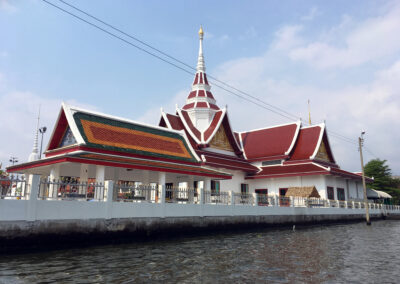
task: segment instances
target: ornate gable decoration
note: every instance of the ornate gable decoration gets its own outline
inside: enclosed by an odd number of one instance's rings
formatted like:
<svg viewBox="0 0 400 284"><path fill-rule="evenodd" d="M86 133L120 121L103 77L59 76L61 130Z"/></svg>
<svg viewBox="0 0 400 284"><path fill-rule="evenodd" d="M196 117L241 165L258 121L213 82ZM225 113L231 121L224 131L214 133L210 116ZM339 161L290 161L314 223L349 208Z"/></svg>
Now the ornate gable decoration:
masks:
<svg viewBox="0 0 400 284"><path fill-rule="evenodd" d="M224 127L221 125L210 142L210 147L213 148L214 148L227 151L234 152L234 150L230 143L225 131Z"/></svg>
<svg viewBox="0 0 400 284"><path fill-rule="evenodd" d="M63 147L75 144L77 143L75 138L69 126L68 126L63 137L59 146L60 148Z"/></svg>
<svg viewBox="0 0 400 284"><path fill-rule="evenodd" d="M317 159L329 162L331 162L331 161L328 154L326 148L325 143L323 140L320 145L319 149L315 157Z"/></svg>

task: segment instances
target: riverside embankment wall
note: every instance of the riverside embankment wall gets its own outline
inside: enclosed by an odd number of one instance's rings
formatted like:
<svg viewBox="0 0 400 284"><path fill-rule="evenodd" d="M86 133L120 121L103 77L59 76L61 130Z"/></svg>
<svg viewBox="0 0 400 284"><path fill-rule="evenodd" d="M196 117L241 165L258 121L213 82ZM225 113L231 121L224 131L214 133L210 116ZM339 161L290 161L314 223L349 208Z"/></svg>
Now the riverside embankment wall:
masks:
<svg viewBox="0 0 400 284"><path fill-rule="evenodd" d="M140 202L119 202L114 200L111 195L101 201L61 200L41 200L37 198L28 198L24 200L6 199L0 199L0 250L6 250L10 247L23 247L28 244L37 245L47 245L53 243L81 242L96 239L116 239L121 236L129 238L142 237L172 236L187 233L221 230L234 230L242 228L266 228L274 226L282 226L302 224L315 224L363 220L366 209L351 207L346 203L346 207L305 207L297 206L295 202L290 202L291 206L280 206L278 201L274 206L259 206L257 202L250 204L236 204L232 202L228 204L209 204L202 202L198 204L166 203L164 197L160 203ZM370 209L371 218L394 217L400 217L400 208L389 210L383 206ZM36 196L35 186L29 196Z"/></svg>

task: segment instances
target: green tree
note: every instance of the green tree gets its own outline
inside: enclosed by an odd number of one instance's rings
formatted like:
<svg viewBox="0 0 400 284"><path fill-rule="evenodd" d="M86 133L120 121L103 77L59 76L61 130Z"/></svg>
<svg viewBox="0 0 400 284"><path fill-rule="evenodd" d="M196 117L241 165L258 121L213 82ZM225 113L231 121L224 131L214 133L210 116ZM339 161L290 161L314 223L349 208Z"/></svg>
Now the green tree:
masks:
<svg viewBox="0 0 400 284"><path fill-rule="evenodd" d="M374 177L374 182L370 186L371 188L389 193L393 197L392 201L398 204L400 201L400 190L399 188L400 184L400 180L392 178L391 170L387 164L386 165L387 160L373 159L368 162L365 166L364 171L365 169L365 175L369 177Z"/></svg>

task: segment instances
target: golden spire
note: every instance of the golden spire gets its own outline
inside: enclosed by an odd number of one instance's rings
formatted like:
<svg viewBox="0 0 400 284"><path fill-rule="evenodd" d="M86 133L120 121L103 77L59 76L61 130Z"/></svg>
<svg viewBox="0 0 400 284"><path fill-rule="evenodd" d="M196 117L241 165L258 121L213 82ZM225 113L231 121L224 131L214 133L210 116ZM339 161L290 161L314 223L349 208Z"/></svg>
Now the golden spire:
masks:
<svg viewBox="0 0 400 284"><path fill-rule="evenodd" d="M309 125L313 124L311 123L311 119L310 104L310 100L308 100L308 105L309 119Z"/></svg>
<svg viewBox="0 0 400 284"><path fill-rule="evenodd" d="M199 30L198 34L199 32L199 36L202 40L204 33L201 25Z"/></svg>

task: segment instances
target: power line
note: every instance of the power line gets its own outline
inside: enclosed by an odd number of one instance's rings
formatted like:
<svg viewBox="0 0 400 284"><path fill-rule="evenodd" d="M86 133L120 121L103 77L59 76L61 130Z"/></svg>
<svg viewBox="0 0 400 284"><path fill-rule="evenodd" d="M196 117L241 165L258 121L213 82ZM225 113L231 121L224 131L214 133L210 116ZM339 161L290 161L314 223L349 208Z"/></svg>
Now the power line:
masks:
<svg viewBox="0 0 400 284"><path fill-rule="evenodd" d="M142 51L175 67L185 72L194 76L196 74L186 69L155 54L129 41L103 28L95 24L84 19L83 18L52 3L47 0L41 0L44 2L74 17L79 20L84 22L106 33L111 36L120 40ZM228 89L214 82L213 84L217 87L226 91L238 97L248 101L254 104L290 120L294 119L293 118L267 107L246 98L239 94L235 93ZM64 1L60 0L62 2L66 2Z"/></svg>
<svg viewBox="0 0 400 284"><path fill-rule="evenodd" d="M148 50L135 44L128 40L77 15L47 0L42 1L93 27L140 50L158 59L191 75L195 75L195 73L186 69L188 68L196 72L196 68L160 50L130 34L129 34L114 26L83 10L63 0L58 0L62 3L114 30L136 41L150 49L157 52L166 57L186 67L183 67ZM299 117L281 108L277 107L262 100L229 84L222 81L208 73L208 76L213 85L233 95L272 112L290 120L297 120ZM343 135L332 131L328 132L335 138L351 144L358 144L354 140ZM231 90L227 89L226 87L233 89Z"/></svg>
<svg viewBox="0 0 400 284"><path fill-rule="evenodd" d="M136 41L157 52L179 63L192 70L196 71L197 69L179 59L166 53L159 49L143 41L132 35L127 33L116 27L81 9L63 0L59 0L59 1L72 8L103 24L120 33ZM208 74L208 78L213 80L209 81L215 81L213 84L217 86L216 82L217 82L242 94L251 98L262 104L269 106L268 110L272 110L270 108L276 109L280 112L284 113L286 118L293 119L297 120L299 117L286 111L283 109L268 103L258 98L231 85L220 80L212 75ZM219 87L224 90L230 92L230 91L225 88ZM49 3L47 0L43 0L44 2ZM53 6L58 8L58 6L52 4ZM67 11L59 7L63 11L65 12Z"/></svg>

